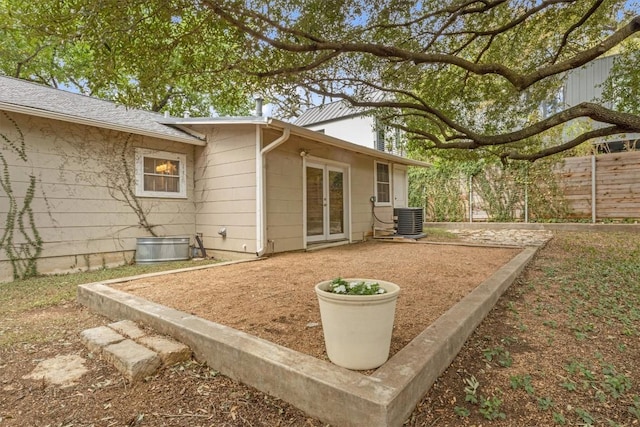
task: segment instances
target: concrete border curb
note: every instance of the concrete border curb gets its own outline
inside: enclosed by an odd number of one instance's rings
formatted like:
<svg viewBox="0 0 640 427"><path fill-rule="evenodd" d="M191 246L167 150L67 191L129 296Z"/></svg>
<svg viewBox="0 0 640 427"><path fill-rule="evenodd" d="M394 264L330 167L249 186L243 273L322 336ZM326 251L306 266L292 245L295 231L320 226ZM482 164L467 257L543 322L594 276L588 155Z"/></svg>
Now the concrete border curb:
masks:
<svg viewBox="0 0 640 427"><path fill-rule="evenodd" d="M80 285L78 289L78 302L97 312L115 320L127 319L143 323L189 346L199 360L205 361L213 368L228 376L288 402L314 417L337 426L401 426L437 378L450 364L473 331L489 312L502 294L514 281L535 255L537 248L530 247L525 249L439 318L410 343L370 376L362 375L219 324L163 306L109 287L102 283Z"/></svg>
<svg viewBox="0 0 640 427"><path fill-rule="evenodd" d="M576 231L583 232L588 231L611 232L627 232L640 233L640 224L618 224L586 223L507 223L485 222L424 222L424 227L431 228L454 229L483 230L534 230L557 231Z"/></svg>

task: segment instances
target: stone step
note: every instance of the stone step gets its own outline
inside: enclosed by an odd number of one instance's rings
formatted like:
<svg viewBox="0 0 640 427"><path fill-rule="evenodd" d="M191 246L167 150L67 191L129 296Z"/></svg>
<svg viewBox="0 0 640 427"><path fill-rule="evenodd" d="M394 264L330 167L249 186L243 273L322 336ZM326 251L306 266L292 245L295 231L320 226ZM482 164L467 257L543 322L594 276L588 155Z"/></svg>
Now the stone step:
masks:
<svg viewBox="0 0 640 427"><path fill-rule="evenodd" d="M90 351L100 355L115 366L129 381L136 381L153 374L161 367L171 366L177 363L188 360L191 356L191 351L189 347L170 338L158 335L149 335L134 322L127 320L111 323L111 324L86 330L81 333L81 340Z"/></svg>
<svg viewBox="0 0 640 427"><path fill-rule="evenodd" d="M157 353L129 339L117 343L106 346L103 350L103 357L117 368L125 377L131 381L136 381L142 379L155 373L162 364L162 360Z"/></svg>
<svg viewBox="0 0 640 427"><path fill-rule="evenodd" d="M139 339L138 342L158 353L162 361L163 366L171 366L187 360L191 357L191 351L189 347L172 339L161 336L144 336Z"/></svg>
<svg viewBox="0 0 640 427"><path fill-rule="evenodd" d="M81 340L90 351L94 353L101 353L103 348L109 345L123 341L126 338L112 329L106 326L102 326L86 330L81 332Z"/></svg>

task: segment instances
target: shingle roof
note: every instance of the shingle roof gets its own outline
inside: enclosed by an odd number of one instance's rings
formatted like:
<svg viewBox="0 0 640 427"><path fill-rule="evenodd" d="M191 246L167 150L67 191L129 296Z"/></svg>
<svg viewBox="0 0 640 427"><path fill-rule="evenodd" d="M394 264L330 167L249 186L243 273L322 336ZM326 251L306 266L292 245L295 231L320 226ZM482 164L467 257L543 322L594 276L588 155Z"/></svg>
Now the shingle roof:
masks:
<svg viewBox="0 0 640 427"><path fill-rule="evenodd" d="M338 101L310 108L303 112L294 122L295 125L304 127L313 124L317 124L355 115L363 114L367 111L366 109L353 107L347 102L343 100Z"/></svg>
<svg viewBox="0 0 640 427"><path fill-rule="evenodd" d="M161 114L142 110L134 109L111 102L75 93L68 92L10 77L0 76L0 109L8 109L14 111L21 111L28 110L31 114L57 118L65 121L89 124L96 126L142 134L188 143L198 143L200 140L178 129L159 123L164 118Z"/></svg>

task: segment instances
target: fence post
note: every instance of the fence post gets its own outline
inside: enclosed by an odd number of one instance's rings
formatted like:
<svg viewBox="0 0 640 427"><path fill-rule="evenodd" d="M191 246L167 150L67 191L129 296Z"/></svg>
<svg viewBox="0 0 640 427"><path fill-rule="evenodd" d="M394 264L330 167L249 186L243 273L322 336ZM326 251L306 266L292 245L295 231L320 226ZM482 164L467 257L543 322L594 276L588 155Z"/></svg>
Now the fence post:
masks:
<svg viewBox="0 0 640 427"><path fill-rule="evenodd" d="M597 219L596 214L596 158L595 154L592 154L591 164L592 170L592 187L591 191L592 203L592 223L596 223Z"/></svg>
<svg viewBox="0 0 640 427"><path fill-rule="evenodd" d="M525 213L525 223L526 223L530 222L528 220L528 174L527 172L527 177L525 181L524 195L525 199L525 207L524 205Z"/></svg>
<svg viewBox="0 0 640 427"><path fill-rule="evenodd" d="M473 175L470 175L469 178L469 222L472 223L473 221Z"/></svg>

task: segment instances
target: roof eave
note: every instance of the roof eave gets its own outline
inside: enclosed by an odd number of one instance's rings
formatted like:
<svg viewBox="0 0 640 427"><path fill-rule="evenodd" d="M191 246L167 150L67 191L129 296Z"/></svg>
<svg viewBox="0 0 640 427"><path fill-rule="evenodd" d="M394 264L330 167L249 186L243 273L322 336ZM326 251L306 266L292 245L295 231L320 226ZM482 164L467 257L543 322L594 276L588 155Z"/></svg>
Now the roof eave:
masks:
<svg viewBox="0 0 640 427"><path fill-rule="evenodd" d="M201 146L205 146L206 142L195 137L186 135L183 137L145 130L131 126L121 125L105 121L90 119L36 108L3 102L0 102L0 109L17 113L45 118L78 124L114 130L123 132L152 137L193 145Z"/></svg>
<svg viewBox="0 0 640 427"><path fill-rule="evenodd" d="M399 156L387 153L371 148L366 147L353 143L349 142L324 134L285 122L273 118L269 123L269 127L273 127L283 129L288 126L291 132L295 134L306 138L313 139L326 144L362 154L387 160L393 163L410 166L427 167L433 166L428 163Z"/></svg>
<svg viewBox="0 0 640 427"><path fill-rule="evenodd" d="M300 126L267 116L250 116L248 117L231 117L209 118L175 118L171 117L162 119L159 121L164 124L178 126L201 125L236 125L240 124L251 125L260 125L265 127L283 130L288 127L291 133L329 145L378 158L387 160L393 163L410 166L427 167L432 167L429 163L398 156L349 142L314 131Z"/></svg>

